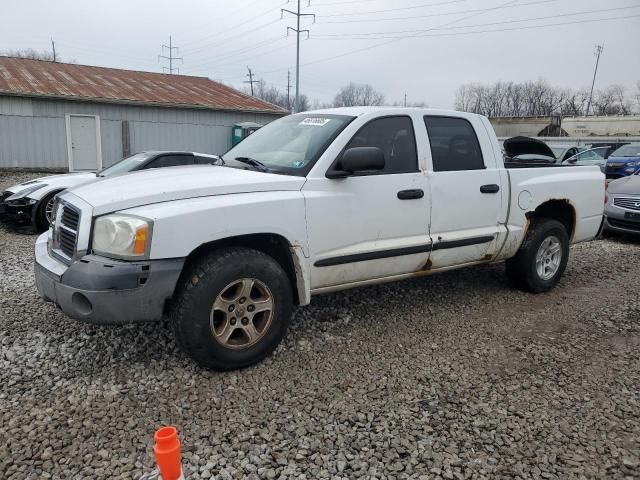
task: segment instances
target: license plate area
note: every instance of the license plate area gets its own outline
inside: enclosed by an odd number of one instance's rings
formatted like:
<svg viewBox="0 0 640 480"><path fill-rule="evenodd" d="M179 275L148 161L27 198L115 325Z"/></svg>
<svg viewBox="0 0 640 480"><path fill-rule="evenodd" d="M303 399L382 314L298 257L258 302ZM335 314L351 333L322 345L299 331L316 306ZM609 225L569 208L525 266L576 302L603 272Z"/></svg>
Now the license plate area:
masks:
<svg viewBox="0 0 640 480"><path fill-rule="evenodd" d="M625 212L624 218L627 220L635 221L640 222L640 212Z"/></svg>

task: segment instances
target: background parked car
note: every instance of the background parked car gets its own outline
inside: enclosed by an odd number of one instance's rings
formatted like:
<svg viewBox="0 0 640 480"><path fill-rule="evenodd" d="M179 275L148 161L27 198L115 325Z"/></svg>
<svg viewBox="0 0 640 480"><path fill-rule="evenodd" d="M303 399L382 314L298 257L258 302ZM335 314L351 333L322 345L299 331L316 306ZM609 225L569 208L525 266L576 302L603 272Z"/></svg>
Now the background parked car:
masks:
<svg viewBox="0 0 640 480"><path fill-rule="evenodd" d="M574 156L584 149L575 145L551 145L549 147L553 153L554 157L559 164L570 158Z"/></svg>
<svg viewBox="0 0 640 480"><path fill-rule="evenodd" d="M607 147L604 157L606 159L615 151L621 147L629 144L631 142L595 142L591 144L590 143L589 148Z"/></svg>
<svg viewBox="0 0 640 480"><path fill-rule="evenodd" d="M608 151L608 147L600 147L584 150L562 162L563 164L574 165L596 165L600 167L601 171L604 171L606 162L604 155L606 155Z"/></svg>
<svg viewBox="0 0 640 480"><path fill-rule="evenodd" d="M210 164L218 160L217 156L192 152L174 151L151 151L139 153L124 159L111 166L96 173L90 172L47 176L10 187L0 194L0 221L31 225L38 231L45 231L51 222L55 195L66 189L98 180L103 177L154 168L200 164Z"/></svg>
<svg viewBox="0 0 640 480"><path fill-rule="evenodd" d="M609 179L614 179L632 175L640 169L640 143L632 143L621 147L612 153L607 160L605 171L606 177Z"/></svg>
<svg viewBox="0 0 640 480"><path fill-rule="evenodd" d="M551 148L544 142L535 138L522 136L516 136L505 140L503 143L503 148L506 161L513 162L551 164L557 163L557 160Z"/></svg>
<svg viewBox="0 0 640 480"><path fill-rule="evenodd" d="M621 233L640 235L640 171L639 173L609 182L607 190L607 202L605 206L605 229Z"/></svg>

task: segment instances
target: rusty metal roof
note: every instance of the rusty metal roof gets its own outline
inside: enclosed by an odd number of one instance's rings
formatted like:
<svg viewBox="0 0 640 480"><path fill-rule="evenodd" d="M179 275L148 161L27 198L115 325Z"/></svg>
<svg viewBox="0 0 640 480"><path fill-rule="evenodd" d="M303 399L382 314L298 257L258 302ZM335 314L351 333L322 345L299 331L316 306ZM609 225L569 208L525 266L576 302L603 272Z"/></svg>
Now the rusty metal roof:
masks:
<svg viewBox="0 0 640 480"><path fill-rule="evenodd" d="M204 77L165 74L44 61L10 57L0 57L0 94L62 98L70 100L85 100L115 103L128 103L172 107L184 107L286 114L286 110Z"/></svg>

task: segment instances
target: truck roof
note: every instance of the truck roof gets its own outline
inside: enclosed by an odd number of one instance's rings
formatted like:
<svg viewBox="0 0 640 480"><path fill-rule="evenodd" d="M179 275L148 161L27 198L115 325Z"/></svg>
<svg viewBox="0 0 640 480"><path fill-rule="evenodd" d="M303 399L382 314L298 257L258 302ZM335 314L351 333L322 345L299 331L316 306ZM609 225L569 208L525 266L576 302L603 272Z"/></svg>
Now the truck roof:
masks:
<svg viewBox="0 0 640 480"><path fill-rule="evenodd" d="M406 113L410 113L418 111L426 115L454 116L465 117L477 117L482 115L447 109L437 109L418 107L401 107L379 106L353 106L351 107L342 107L323 109L301 112L305 114L325 114L346 115L358 117L365 114L374 113L387 113L395 115Z"/></svg>

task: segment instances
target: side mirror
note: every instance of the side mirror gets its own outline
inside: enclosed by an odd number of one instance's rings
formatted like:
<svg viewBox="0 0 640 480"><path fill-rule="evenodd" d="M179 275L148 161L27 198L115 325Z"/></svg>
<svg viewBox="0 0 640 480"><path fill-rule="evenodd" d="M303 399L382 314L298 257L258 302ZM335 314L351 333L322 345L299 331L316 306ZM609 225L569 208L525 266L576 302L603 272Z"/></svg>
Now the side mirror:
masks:
<svg viewBox="0 0 640 480"><path fill-rule="evenodd" d="M380 170L384 169L385 163L384 153L379 147L356 147L345 150L339 163L341 170L332 170L326 173L328 178L343 178L349 176L354 173L360 172Z"/></svg>

